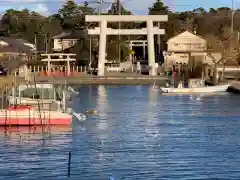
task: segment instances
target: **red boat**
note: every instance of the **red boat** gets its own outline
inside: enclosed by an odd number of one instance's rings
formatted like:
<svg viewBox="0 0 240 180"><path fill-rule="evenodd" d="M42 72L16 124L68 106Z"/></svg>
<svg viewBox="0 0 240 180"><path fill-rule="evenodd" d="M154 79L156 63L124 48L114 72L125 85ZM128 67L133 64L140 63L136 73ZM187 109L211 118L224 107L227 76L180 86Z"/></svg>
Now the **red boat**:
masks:
<svg viewBox="0 0 240 180"><path fill-rule="evenodd" d="M12 125L25 126L31 126L52 125L70 125L72 122L72 115L67 113L65 113L58 111L52 111L41 110L39 111L38 109L28 105L18 105L16 106L10 106L8 109L0 111L0 126L8 126Z"/></svg>

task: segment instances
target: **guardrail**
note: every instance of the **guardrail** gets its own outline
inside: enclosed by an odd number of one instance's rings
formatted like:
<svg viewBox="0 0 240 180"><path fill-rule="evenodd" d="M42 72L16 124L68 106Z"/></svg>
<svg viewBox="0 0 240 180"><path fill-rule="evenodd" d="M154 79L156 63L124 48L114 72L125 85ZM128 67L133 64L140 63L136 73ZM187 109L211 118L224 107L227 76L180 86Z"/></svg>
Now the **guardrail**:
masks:
<svg viewBox="0 0 240 180"><path fill-rule="evenodd" d="M28 70L31 72L39 73L44 71L47 72L48 70L47 66L28 66ZM70 72L87 72L87 70L90 69L86 66L70 66ZM67 66L56 66L50 69L52 70L49 71L55 72L53 71L57 72L56 71L62 72L66 72L68 71Z"/></svg>

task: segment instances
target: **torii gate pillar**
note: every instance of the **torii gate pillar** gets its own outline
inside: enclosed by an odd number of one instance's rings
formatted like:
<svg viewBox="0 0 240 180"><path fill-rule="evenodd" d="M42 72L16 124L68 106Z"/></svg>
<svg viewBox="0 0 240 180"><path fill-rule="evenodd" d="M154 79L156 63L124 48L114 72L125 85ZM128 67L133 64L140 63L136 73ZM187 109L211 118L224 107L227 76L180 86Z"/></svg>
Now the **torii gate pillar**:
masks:
<svg viewBox="0 0 240 180"><path fill-rule="evenodd" d="M98 76L104 76L105 69L105 65L106 51L106 41L107 37L105 36L107 36L106 31L107 33L107 22L106 20L102 20L100 23L100 36L99 51L98 68Z"/></svg>
<svg viewBox="0 0 240 180"><path fill-rule="evenodd" d="M100 24L100 28L90 29L88 30L88 34L91 35L96 35L96 34L100 35L99 55L98 66L98 76L104 76L105 65L106 51L106 36L109 35L147 35L148 45L148 63L150 67L150 70L149 75L154 76L158 75L157 74L155 63L154 37L154 34L164 34L166 30L153 27L153 21L160 21L165 22L169 19L167 15L153 15L145 16L123 15L86 15L85 18L86 22L99 22ZM143 22L147 22L147 28L139 29L113 29L107 28L107 22L117 22L115 21L122 22L138 22L142 21Z"/></svg>
<svg viewBox="0 0 240 180"><path fill-rule="evenodd" d="M158 75L157 74L155 59L155 55L154 42L153 25L153 21L152 20L148 20L147 23L147 33L148 49L148 63L150 67L150 70L149 75L154 76Z"/></svg>

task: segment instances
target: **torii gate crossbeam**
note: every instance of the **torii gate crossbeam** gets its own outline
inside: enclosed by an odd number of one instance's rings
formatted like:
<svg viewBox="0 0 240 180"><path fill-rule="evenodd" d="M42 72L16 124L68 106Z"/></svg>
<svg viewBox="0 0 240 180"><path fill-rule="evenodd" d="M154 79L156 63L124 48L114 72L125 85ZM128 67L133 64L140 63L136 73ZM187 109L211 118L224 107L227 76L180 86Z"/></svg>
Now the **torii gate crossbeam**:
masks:
<svg viewBox="0 0 240 180"><path fill-rule="evenodd" d="M167 15L154 15L144 16L122 15L87 15L84 19L88 22L99 22L100 24L100 28L90 29L88 30L88 34L99 34L100 36L99 54L98 67L98 76L104 76L105 63L106 53L106 36L109 35L129 35L134 34L134 35L138 34L147 35L148 43L148 63L150 67L150 70L149 75L154 76L158 75L157 74L155 66L155 60L154 39L154 34L163 34L166 32L162 29L158 29L160 28L153 27L153 21L160 21L165 22L169 19ZM138 21L147 22L147 28L139 29L113 29L107 28L107 22L133 22L131 21L140 22Z"/></svg>

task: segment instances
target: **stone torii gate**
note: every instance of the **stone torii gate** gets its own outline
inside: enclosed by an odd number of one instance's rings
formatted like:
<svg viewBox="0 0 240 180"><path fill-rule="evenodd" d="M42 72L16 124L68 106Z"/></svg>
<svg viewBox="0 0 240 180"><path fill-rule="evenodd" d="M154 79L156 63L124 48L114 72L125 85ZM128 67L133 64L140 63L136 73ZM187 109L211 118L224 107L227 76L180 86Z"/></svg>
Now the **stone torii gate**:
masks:
<svg viewBox="0 0 240 180"><path fill-rule="evenodd" d="M100 26L94 29L89 29L88 32L89 35L100 35L99 53L98 66L98 76L104 76L105 63L106 53L106 42L107 44L106 37L108 35L147 35L148 47L148 63L150 67L150 70L149 75L154 76L158 75L157 74L155 66L155 61L154 38L154 34L164 34L165 30L164 29L160 29L157 27L153 27L153 22L164 22L168 21L168 16L166 15L153 15L145 16L125 15L87 15L85 18L86 22L99 22ZM147 28L139 29L115 29L107 28L107 22L147 22Z"/></svg>

